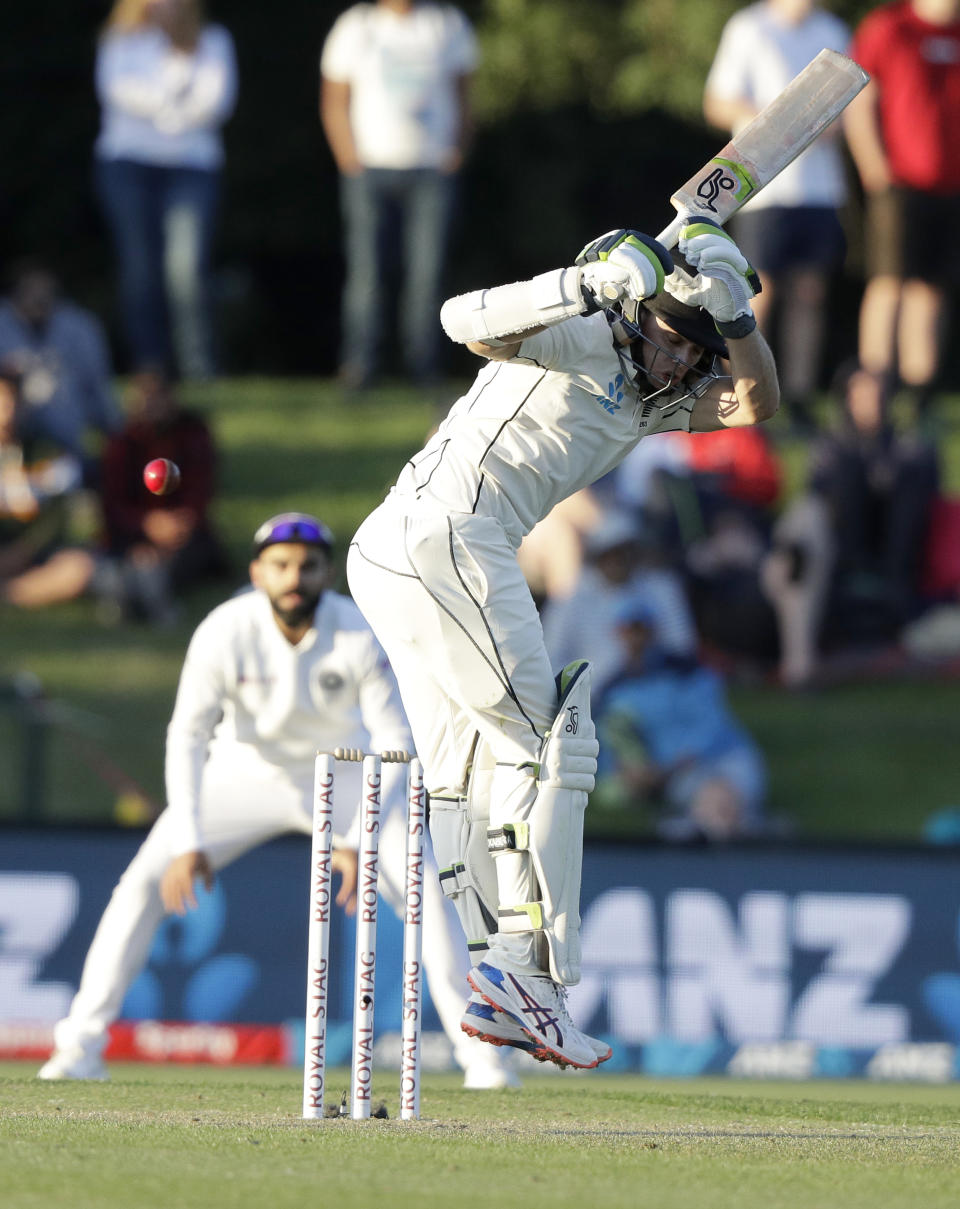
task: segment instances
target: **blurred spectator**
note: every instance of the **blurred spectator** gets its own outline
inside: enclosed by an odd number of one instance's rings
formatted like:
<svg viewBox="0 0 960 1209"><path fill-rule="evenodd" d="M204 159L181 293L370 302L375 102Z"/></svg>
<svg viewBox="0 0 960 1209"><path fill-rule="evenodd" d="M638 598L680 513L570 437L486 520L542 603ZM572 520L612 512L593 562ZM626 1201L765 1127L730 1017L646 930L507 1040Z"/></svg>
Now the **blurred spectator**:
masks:
<svg viewBox="0 0 960 1209"><path fill-rule="evenodd" d="M703 645L734 661L765 665L776 659L777 649L776 617L760 580L769 549L775 508L780 496L783 479L782 466L767 433L761 429L736 428L686 438L689 450L689 487L692 497L687 506L695 520L683 548L689 598Z"/></svg>
<svg viewBox="0 0 960 1209"><path fill-rule="evenodd" d="M399 0L378 0L373 4L356 4L338 17L324 44L321 60L320 114L324 130L339 171L347 273L342 308L341 380L349 390L368 387L378 368L389 292L384 289L388 254L399 248L403 264L403 284L398 307L405 360L416 381L430 385L440 377L442 336L438 317L450 230L456 204L457 178L472 130L468 85L478 56L474 34L465 16L452 5Z"/></svg>
<svg viewBox="0 0 960 1209"><path fill-rule="evenodd" d="M886 376L909 395L919 418L925 416L934 395L941 360L947 303L960 278L960 0L900 0L869 12L856 29L851 53L871 75L871 81L843 115L847 136L866 196L866 284L860 314L859 351L861 365L872 373Z"/></svg>
<svg viewBox="0 0 960 1209"><path fill-rule="evenodd" d="M236 69L232 38L223 26L206 23L199 0L117 0L106 24L97 54L96 83L103 116L95 151L99 197L114 240L118 264L120 304L133 370L170 369L174 356L182 377L206 379L215 373L209 275L211 249L219 200L223 151L220 128L235 107Z"/></svg>
<svg viewBox="0 0 960 1209"><path fill-rule="evenodd" d="M543 620L544 640L553 664L558 669L577 658L591 661L593 688L598 692L623 662L625 653L615 619L616 611L626 599L641 598L649 605L659 643L671 654L691 655L696 647L696 635L682 580L672 568L666 567L636 519L624 515L609 514L584 537L584 562L576 585L570 596L545 602Z"/></svg>
<svg viewBox="0 0 960 1209"><path fill-rule="evenodd" d="M765 431L760 427L726 429L704 434L671 433L647 439L632 451L617 470L614 487L620 506L639 507L655 547L673 553L673 564L683 579L700 641L713 658L755 665L774 661L777 651L777 619L761 584L761 571L769 548L771 528L783 481L782 465ZM656 444L653 456L642 447Z"/></svg>
<svg viewBox="0 0 960 1209"><path fill-rule="evenodd" d="M85 482L92 484L96 478L97 457L87 441L91 432L108 433L119 427L122 418L113 393L111 358L103 329L95 315L62 297L58 278L44 263L24 259L11 269L9 294L0 304L0 363L19 377L23 405L18 426L23 440L47 440L82 460Z"/></svg>
<svg viewBox="0 0 960 1209"><path fill-rule="evenodd" d="M594 712L600 746L597 804L625 809L650 804L658 811L656 830L665 838L680 840L727 840L761 831L766 791L766 765L755 743L730 712L721 678L692 658L669 653L656 640L656 619L646 599L628 597L616 611L616 621L626 654L616 675L599 696Z"/></svg>
<svg viewBox="0 0 960 1209"><path fill-rule="evenodd" d="M161 375L146 372L133 379L127 424L108 444L103 457L102 498L107 550L118 571L117 594L125 611L161 624L175 617L175 597L187 587L203 579L227 574L226 559L209 514L215 490L216 454L211 432L201 416L180 406L167 380ZM144 486L142 476L145 464L156 457L169 458L181 469L181 485L171 495L153 496Z"/></svg>
<svg viewBox="0 0 960 1209"><path fill-rule="evenodd" d="M813 426L812 398L819 383L822 347L828 322L830 276L843 262L846 242L837 212L847 198L843 157L833 134L818 139L735 216L732 229L739 246L761 275L762 293L753 300L754 313L769 342L776 348L784 404L794 425L803 430ZM826 47L845 53L851 37L843 20L807 0L760 0L735 13L726 24L706 84L703 110L708 121L731 132L738 132Z"/></svg>
<svg viewBox="0 0 960 1209"><path fill-rule="evenodd" d="M603 505L594 489L586 487L559 502L522 540L516 557L538 607L542 610L547 604L568 597L575 589L580 579L583 560L583 550L586 534L603 520Z"/></svg>
<svg viewBox="0 0 960 1209"><path fill-rule="evenodd" d="M81 486L81 463L75 455L62 452L50 458L34 457L22 438L18 424L23 413L19 377L0 370L0 600L24 608L38 608L81 597L91 585L98 566L90 552L72 546L68 539L70 497Z"/></svg>
<svg viewBox="0 0 960 1209"><path fill-rule="evenodd" d="M679 432L655 433L641 441L611 473L613 498L622 506L639 511L649 519L654 520L671 507L670 490L674 479L685 477L689 472L690 443L685 433Z"/></svg>
<svg viewBox="0 0 960 1209"><path fill-rule="evenodd" d="M773 550L764 572L764 582L778 613L781 637L781 677L788 685L803 685L817 673L820 650L889 644L920 608L920 571L931 508L938 491L939 463L936 447L917 433L898 434L889 417L887 380L863 369L847 367L840 376L837 392L842 410L842 426L834 433L824 435L812 449L808 491L792 502L775 528Z"/></svg>

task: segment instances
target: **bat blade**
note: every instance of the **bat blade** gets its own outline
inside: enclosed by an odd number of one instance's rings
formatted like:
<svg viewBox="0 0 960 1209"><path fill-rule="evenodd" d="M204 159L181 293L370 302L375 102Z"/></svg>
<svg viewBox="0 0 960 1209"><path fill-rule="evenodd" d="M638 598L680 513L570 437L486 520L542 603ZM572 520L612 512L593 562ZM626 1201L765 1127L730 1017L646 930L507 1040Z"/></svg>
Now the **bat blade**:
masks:
<svg viewBox="0 0 960 1209"><path fill-rule="evenodd" d="M672 247L689 216L704 216L722 224L804 151L836 118L869 81L869 75L851 59L831 49L824 49L790 82L784 90L730 140L723 149L672 195L670 200L679 215L657 238L668 247Z"/></svg>

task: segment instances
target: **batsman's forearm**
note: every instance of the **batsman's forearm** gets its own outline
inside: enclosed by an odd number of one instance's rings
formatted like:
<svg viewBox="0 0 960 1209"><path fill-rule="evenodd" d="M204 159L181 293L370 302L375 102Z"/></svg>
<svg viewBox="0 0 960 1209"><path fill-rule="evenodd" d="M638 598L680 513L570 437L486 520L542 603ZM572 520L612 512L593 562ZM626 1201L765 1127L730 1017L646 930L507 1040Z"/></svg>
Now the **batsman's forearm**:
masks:
<svg viewBox="0 0 960 1209"><path fill-rule="evenodd" d="M720 414L725 427L748 426L770 419L779 408L780 392L776 365L771 351L759 328L742 338L727 340L730 357L731 372L736 400Z"/></svg>

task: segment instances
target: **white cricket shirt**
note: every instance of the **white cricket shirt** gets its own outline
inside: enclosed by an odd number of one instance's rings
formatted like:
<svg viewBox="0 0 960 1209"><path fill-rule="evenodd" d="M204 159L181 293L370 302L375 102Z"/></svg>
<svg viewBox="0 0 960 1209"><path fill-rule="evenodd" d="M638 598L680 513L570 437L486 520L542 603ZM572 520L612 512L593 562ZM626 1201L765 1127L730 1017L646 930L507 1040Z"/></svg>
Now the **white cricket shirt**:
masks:
<svg viewBox="0 0 960 1209"><path fill-rule="evenodd" d="M514 547L562 499L606 474L647 434L688 429L694 400L680 393L657 404L641 402L636 389L627 382L605 315L571 318L523 341L518 356L507 362L488 362L467 394L458 400L430 442L405 466L392 493L398 505L411 514L459 512L497 517Z"/></svg>
<svg viewBox="0 0 960 1209"><path fill-rule="evenodd" d="M465 16L451 5L423 3L402 14L374 4L360 3L340 15L323 45L320 73L329 80L350 85L350 122L359 160L366 167L396 169L440 167L457 142L460 124L459 78L472 72L477 60L476 38Z"/></svg>
<svg viewBox="0 0 960 1209"><path fill-rule="evenodd" d="M198 816L203 769L208 760L227 761L238 754L257 756L267 764L284 770L293 780L311 782L315 752L353 746L375 751L413 748L395 680L384 653L353 601L332 591L324 592L316 612L313 627L295 647L279 631L267 595L257 590L232 598L212 611L196 629L188 649L167 734L165 774L168 806L178 817L179 852L202 848Z"/></svg>

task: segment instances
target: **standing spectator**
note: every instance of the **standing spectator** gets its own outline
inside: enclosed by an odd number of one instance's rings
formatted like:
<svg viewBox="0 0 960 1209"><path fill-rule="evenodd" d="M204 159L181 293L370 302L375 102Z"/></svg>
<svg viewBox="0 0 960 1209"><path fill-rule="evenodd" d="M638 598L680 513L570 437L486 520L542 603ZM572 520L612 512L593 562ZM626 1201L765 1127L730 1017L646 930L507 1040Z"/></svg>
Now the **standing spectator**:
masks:
<svg viewBox="0 0 960 1209"><path fill-rule="evenodd" d="M117 0L105 27L97 54L96 87L102 110L102 124L95 150L98 194L117 249L121 311L133 370L171 368L174 358L182 376L206 379L215 373L209 278L210 257L219 200L223 151L220 128L233 110L236 92L236 66L232 39L225 27L206 23L200 0Z"/></svg>
<svg viewBox="0 0 960 1209"><path fill-rule="evenodd" d="M201 415L181 407L168 382L160 375L145 372L133 380L128 422L105 448L102 475L102 500L107 551L120 567L119 600L126 610L161 624L175 617L175 595L201 579L226 573L226 559L209 515L216 484L216 450L210 430ZM182 472L181 486L171 495L157 496L145 490L142 475L145 464L158 456L174 461Z"/></svg>
<svg viewBox="0 0 960 1209"><path fill-rule="evenodd" d="M399 303L404 352L411 373L420 383L433 384L440 374L442 280L456 199L457 181L472 127L467 87L478 56L474 35L464 15L451 5L401 0L356 4L338 17L322 49L320 111L322 124L340 174L347 276L343 293L341 379L350 390L367 388L378 369L384 323L386 257L400 243L404 278Z"/></svg>
<svg viewBox="0 0 960 1209"><path fill-rule="evenodd" d="M86 482L95 480L97 460L87 441L91 432L110 433L118 428L122 418L113 393L111 358L102 325L92 313L61 297L60 283L54 273L41 261L23 260L11 269L9 294L0 304L0 361L18 376L21 387L20 435L26 440L48 440L82 461Z"/></svg>
<svg viewBox="0 0 960 1209"><path fill-rule="evenodd" d="M887 377L910 396L919 418L926 413L934 394L940 365L947 303L960 278L960 237L956 234L960 209L960 0L900 0L869 13L856 29L851 53L871 75L871 81L845 113L846 136L866 194L866 284L860 314L859 353L864 369Z"/></svg>
<svg viewBox="0 0 960 1209"><path fill-rule="evenodd" d="M829 312L828 295L831 275L844 260L845 240L837 212L846 200L845 170L837 141L829 135L822 137L759 193L733 220L733 231L744 253L759 272L763 289L753 303L758 323L776 349L784 402L794 426L807 430L813 425L812 396L817 387ZM825 48L846 52L851 34L842 20L818 7L813 0L761 0L734 14L725 26L705 87L704 112L709 122L734 133L740 130Z"/></svg>

